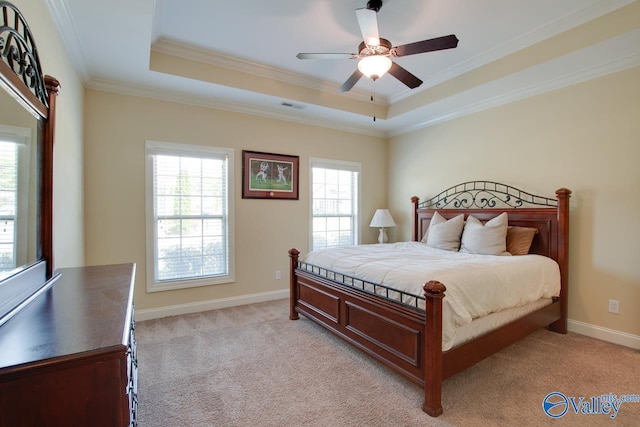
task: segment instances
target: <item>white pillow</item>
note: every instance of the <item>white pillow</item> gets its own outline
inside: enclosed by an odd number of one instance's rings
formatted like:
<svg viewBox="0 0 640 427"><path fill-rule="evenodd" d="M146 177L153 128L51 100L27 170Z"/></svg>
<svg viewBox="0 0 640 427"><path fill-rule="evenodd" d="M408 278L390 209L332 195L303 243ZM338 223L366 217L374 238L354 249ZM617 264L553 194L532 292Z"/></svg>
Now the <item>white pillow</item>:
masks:
<svg viewBox="0 0 640 427"><path fill-rule="evenodd" d="M432 217L426 237L426 243L428 246L451 251L458 251L460 244L460 240L464 224L464 215L461 214L449 220L447 220L437 212L435 212Z"/></svg>
<svg viewBox="0 0 640 427"><path fill-rule="evenodd" d="M508 214L505 212L483 224L478 219L470 215L467 219L462 235L460 252L490 255L503 255L506 251L506 239L508 223Z"/></svg>

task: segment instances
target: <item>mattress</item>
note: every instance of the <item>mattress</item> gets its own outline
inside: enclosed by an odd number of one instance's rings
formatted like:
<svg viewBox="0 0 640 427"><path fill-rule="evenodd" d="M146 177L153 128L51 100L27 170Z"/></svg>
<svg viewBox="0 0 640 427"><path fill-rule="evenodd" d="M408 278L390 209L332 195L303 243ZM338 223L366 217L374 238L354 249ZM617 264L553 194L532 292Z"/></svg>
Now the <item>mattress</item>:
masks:
<svg viewBox="0 0 640 427"><path fill-rule="evenodd" d="M550 258L538 255L510 256L479 255L440 250L419 242L401 242L390 244L362 245L320 249L301 258L303 262L415 295L424 295L423 286L427 281L438 280L447 287L443 301L443 350L450 349L461 341L456 337L461 329L476 319L512 308L523 307L540 300L558 296L560 291L560 273L558 264ZM424 309L424 301L418 301L418 307Z"/></svg>
<svg viewBox="0 0 640 427"><path fill-rule="evenodd" d="M464 343L491 331L509 323L517 319L535 311L553 303L553 298L541 298L539 300L520 306L507 309L489 314L475 319L467 325L457 328L454 339L449 342L446 349L443 347L443 351L454 348Z"/></svg>

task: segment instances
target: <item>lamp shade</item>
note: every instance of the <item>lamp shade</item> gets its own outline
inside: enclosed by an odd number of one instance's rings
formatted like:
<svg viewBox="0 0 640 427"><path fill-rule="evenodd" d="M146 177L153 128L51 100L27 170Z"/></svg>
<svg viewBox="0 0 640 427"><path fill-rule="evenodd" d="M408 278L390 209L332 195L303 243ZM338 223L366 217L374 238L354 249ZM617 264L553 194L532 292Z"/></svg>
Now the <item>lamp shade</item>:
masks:
<svg viewBox="0 0 640 427"><path fill-rule="evenodd" d="M377 209L370 223L370 227L377 227L384 228L393 227L396 225L388 209Z"/></svg>
<svg viewBox="0 0 640 427"><path fill-rule="evenodd" d="M363 73L366 76L374 80L375 80L383 75L391 68L392 62L387 56L379 55L371 55L363 58L359 61L358 66L359 71Z"/></svg>

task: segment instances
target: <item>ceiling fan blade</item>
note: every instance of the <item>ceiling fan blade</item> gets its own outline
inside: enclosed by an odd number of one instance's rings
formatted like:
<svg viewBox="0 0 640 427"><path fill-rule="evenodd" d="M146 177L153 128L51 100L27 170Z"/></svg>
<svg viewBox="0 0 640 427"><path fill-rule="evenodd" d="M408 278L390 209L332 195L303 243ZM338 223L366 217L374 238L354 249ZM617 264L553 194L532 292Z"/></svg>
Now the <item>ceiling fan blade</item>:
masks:
<svg viewBox="0 0 640 427"><path fill-rule="evenodd" d="M398 57L416 54L453 48L457 47L459 41L455 35L450 35L416 42L395 47L391 50L395 51L394 56Z"/></svg>
<svg viewBox="0 0 640 427"><path fill-rule="evenodd" d="M339 92L346 92L350 90L359 80L363 75L357 68L354 73L345 81L339 89Z"/></svg>
<svg viewBox="0 0 640 427"><path fill-rule="evenodd" d="M388 72L390 74L407 86L412 89L420 86L423 82L418 78L414 75L399 65L393 62L391 67Z"/></svg>
<svg viewBox="0 0 640 427"><path fill-rule="evenodd" d="M365 44L371 46L379 46L380 44L377 20L377 12L374 10L365 8L356 9L356 14L359 25Z"/></svg>
<svg viewBox="0 0 640 427"><path fill-rule="evenodd" d="M352 59L357 57L357 54L347 53L299 53L295 56L299 59Z"/></svg>

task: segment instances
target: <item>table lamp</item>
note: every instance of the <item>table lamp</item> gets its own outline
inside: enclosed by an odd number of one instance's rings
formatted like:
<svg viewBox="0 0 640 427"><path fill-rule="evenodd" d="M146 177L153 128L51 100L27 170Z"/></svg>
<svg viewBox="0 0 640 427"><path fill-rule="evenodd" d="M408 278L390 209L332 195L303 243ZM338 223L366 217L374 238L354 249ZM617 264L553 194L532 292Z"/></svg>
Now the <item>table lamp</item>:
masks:
<svg viewBox="0 0 640 427"><path fill-rule="evenodd" d="M396 225L388 209L377 209L370 223L370 227L376 227L380 228L379 233L378 242L381 244L387 242L387 235L385 229L389 227L393 227Z"/></svg>

